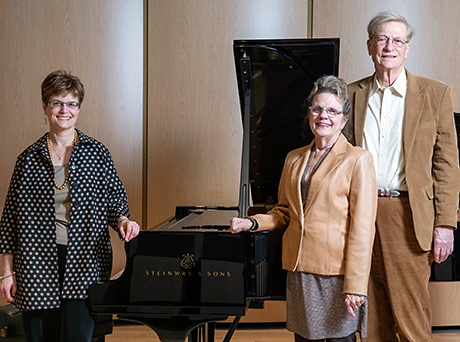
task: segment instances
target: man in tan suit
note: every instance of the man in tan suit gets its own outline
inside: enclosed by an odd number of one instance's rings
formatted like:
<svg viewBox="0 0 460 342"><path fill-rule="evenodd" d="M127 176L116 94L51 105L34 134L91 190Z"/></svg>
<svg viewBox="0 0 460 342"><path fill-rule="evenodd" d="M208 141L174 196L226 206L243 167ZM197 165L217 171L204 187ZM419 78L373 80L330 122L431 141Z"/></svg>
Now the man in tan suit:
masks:
<svg viewBox="0 0 460 342"><path fill-rule="evenodd" d="M363 147L372 153L377 176L379 195L373 258L369 288L369 313L368 342L410 341L414 342L431 341L431 313L428 286L431 261L442 262L453 252L453 230L457 222L458 197L460 182L456 133L454 124L451 88L443 83L411 74L403 66L408 54L413 30L404 17L392 12L382 12L372 19L368 26L368 51L375 65L375 74L349 85L349 94L355 111L344 132L352 143Z"/></svg>

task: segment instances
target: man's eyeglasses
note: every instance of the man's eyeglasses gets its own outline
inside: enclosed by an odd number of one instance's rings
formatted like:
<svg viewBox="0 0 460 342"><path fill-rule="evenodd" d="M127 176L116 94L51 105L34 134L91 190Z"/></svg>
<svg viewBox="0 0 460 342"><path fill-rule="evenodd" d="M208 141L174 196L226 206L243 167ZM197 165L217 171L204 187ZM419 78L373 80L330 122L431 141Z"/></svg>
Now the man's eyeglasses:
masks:
<svg viewBox="0 0 460 342"><path fill-rule="evenodd" d="M49 102L52 108L58 108L62 109L64 106L65 104L69 109L73 110L81 108L80 107L80 103L72 101L70 102L62 102L58 100L53 100Z"/></svg>
<svg viewBox="0 0 460 342"><path fill-rule="evenodd" d="M377 46L378 45L386 45L391 41L394 47L399 48L403 47L403 45L409 42L401 38L390 38L382 35L375 38Z"/></svg>
<svg viewBox="0 0 460 342"><path fill-rule="evenodd" d="M319 107L310 107L309 109L313 115L314 114L316 116L320 115L323 111L326 111L327 115L332 118L332 117L336 117L338 115L343 113L334 108L324 108L317 106Z"/></svg>

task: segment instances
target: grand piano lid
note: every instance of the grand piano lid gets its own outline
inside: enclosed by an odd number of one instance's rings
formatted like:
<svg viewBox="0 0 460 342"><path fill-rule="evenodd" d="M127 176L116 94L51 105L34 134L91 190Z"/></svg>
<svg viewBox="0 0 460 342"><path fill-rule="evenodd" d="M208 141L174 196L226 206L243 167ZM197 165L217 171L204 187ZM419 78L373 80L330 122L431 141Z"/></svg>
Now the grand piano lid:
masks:
<svg viewBox="0 0 460 342"><path fill-rule="evenodd" d="M313 135L307 124L304 131L303 115L306 109L304 103L316 80L323 75L338 75L339 51L339 37L329 39L294 39L272 40L235 40L233 46L244 132L239 211L239 216L244 217L256 208L262 208L262 213L277 204L278 187L285 159L288 152L311 142Z"/></svg>

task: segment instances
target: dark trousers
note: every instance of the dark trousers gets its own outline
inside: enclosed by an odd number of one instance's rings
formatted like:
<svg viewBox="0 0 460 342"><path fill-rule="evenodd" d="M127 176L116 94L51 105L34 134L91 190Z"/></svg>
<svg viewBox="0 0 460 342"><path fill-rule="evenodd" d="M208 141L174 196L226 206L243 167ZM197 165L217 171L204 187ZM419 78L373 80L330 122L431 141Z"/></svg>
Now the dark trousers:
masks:
<svg viewBox="0 0 460 342"><path fill-rule="evenodd" d="M27 342L91 342L95 323L85 300L61 300L61 307L54 309L50 309L27 311L22 311L22 316ZM58 245L59 279L60 285L62 286L65 267L66 250L66 246Z"/></svg>
<svg viewBox="0 0 460 342"><path fill-rule="evenodd" d="M295 334L295 342L325 342L323 341L330 342L356 342L356 337L355 333L352 334L346 337L340 338L336 338L317 340L312 340L306 339L301 336L297 334Z"/></svg>

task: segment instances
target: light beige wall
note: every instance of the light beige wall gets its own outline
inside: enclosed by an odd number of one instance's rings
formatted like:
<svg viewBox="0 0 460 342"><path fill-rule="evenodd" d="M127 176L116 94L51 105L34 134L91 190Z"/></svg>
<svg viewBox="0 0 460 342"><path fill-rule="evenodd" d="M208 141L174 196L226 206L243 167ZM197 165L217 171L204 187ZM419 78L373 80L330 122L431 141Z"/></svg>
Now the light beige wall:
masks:
<svg viewBox="0 0 460 342"><path fill-rule="evenodd" d="M57 69L63 68L80 77L85 87L86 92L77 127L105 144L111 152L120 176L127 190L131 212L134 219L141 221L142 166L143 70L143 0L0 0L0 158L0 211L3 207L8 186L17 155L48 130L41 106L40 84L46 75ZM124 265L124 253L121 242L114 235L115 255L114 271L119 271Z"/></svg>
<svg viewBox="0 0 460 342"><path fill-rule="evenodd" d="M276 38L298 38L307 36L307 0L193 0L157 0L148 2L148 188L148 226L152 226L173 215L176 205L213 205L234 206L238 204L242 130L232 45L233 39Z"/></svg>
<svg viewBox="0 0 460 342"><path fill-rule="evenodd" d="M415 34L411 42L409 54L405 64L409 71L415 74L436 79L451 85L454 91L454 111L460 112L460 41L460 22L457 17L460 12L460 1L454 0L433 1L429 0L389 0L385 1L353 0L313 0L313 38L334 37L341 37L339 75L348 82L353 81L371 74L374 69L366 48L367 32L367 25L370 19L380 11L391 10L399 13L404 16L415 29Z"/></svg>

